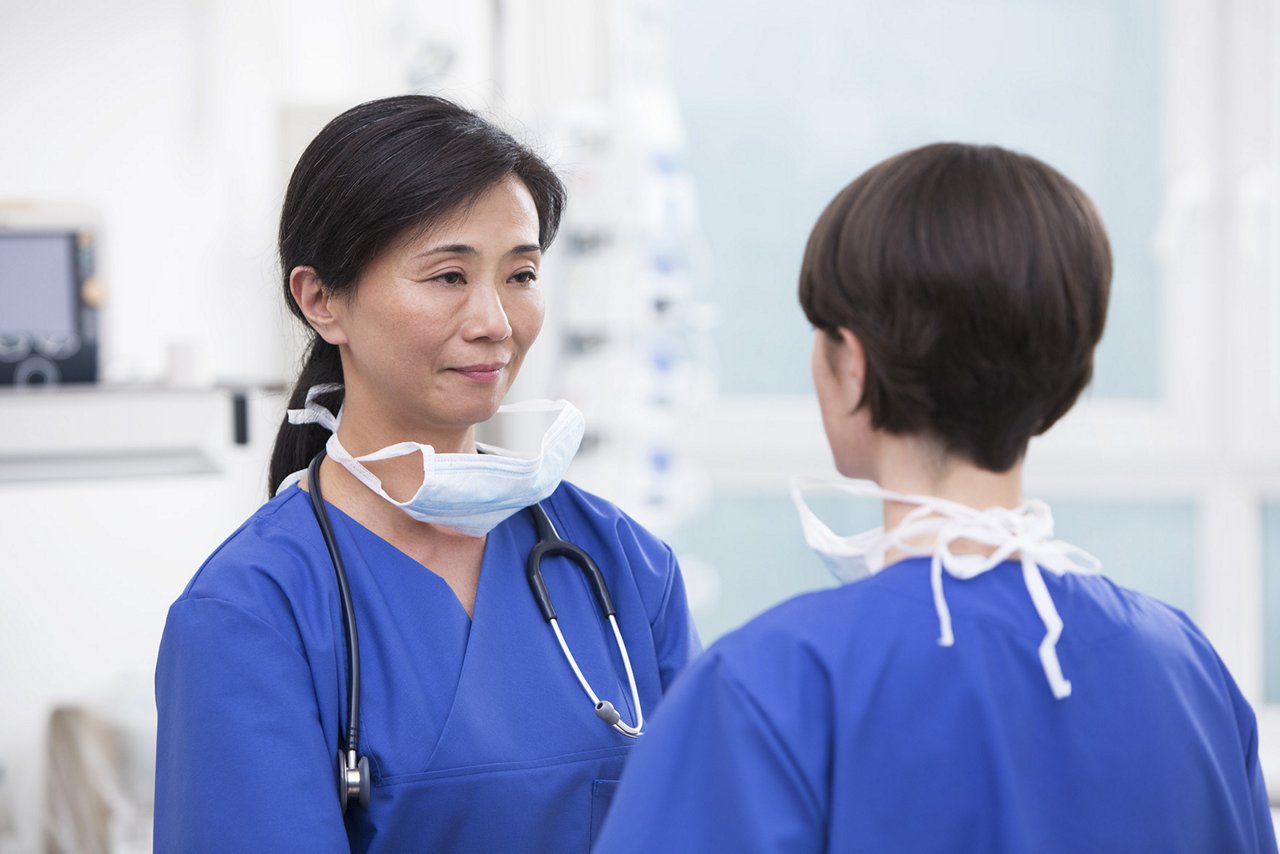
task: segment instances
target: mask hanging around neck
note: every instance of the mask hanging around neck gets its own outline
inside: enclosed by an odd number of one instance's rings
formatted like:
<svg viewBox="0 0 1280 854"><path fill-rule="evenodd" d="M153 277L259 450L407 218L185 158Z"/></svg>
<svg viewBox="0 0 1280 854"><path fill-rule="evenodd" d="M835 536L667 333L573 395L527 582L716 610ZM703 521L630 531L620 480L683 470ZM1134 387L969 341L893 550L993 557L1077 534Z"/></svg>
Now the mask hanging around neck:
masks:
<svg viewBox="0 0 1280 854"><path fill-rule="evenodd" d="M515 456L498 447L476 443L481 453L437 453L431 445L410 441L399 442L357 457L348 452L337 436L343 412L335 414L315 401L315 397L335 390L340 386L325 384L310 388L303 408L287 412L291 424L317 424L332 431L326 446L327 454L373 492L418 521L442 526L471 537L482 537L509 516L550 496L561 482L580 445L586 425L582 413L568 401L535 400L499 407L499 415L550 412L559 413L542 436L538 453L529 459ZM395 458L421 452L422 462L422 482L414 495L406 501L397 501L387 494L380 480L364 463ZM297 481L300 472L282 482L281 490Z"/></svg>

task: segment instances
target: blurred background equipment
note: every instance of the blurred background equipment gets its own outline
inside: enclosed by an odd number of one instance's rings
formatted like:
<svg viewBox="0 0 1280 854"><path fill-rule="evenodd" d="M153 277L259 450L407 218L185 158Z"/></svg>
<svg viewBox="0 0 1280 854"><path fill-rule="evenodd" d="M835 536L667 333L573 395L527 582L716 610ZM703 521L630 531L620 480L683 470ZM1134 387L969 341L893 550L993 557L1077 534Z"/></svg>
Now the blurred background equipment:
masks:
<svg viewBox="0 0 1280 854"><path fill-rule="evenodd" d="M102 282L96 275L95 237L89 228L52 217L45 211L0 206L0 385L47 385L95 382L98 378L98 310L104 297Z"/></svg>
<svg viewBox="0 0 1280 854"><path fill-rule="evenodd" d="M53 854L142 854L151 850L151 812L154 784L154 763L153 734L148 728L130 729L129 725L108 715L81 707L61 707L53 709L48 724L45 835L45 850Z"/></svg>

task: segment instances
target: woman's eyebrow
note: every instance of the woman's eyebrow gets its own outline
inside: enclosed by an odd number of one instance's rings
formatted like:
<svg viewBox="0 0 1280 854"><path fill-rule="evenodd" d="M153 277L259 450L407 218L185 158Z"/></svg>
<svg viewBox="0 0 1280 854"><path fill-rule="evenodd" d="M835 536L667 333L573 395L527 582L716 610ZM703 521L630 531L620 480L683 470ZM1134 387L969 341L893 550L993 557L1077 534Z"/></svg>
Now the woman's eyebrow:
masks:
<svg viewBox="0 0 1280 854"><path fill-rule="evenodd" d="M440 254L453 254L473 256L480 254L474 246L463 244L447 244L428 249L416 254L413 258L422 258ZM509 256L541 253L542 247L536 244L522 244L514 247L505 254Z"/></svg>
<svg viewBox="0 0 1280 854"><path fill-rule="evenodd" d="M473 255L479 254L477 249L471 246L463 244L449 244L431 248L418 253L413 257L418 258L439 254L450 254Z"/></svg>

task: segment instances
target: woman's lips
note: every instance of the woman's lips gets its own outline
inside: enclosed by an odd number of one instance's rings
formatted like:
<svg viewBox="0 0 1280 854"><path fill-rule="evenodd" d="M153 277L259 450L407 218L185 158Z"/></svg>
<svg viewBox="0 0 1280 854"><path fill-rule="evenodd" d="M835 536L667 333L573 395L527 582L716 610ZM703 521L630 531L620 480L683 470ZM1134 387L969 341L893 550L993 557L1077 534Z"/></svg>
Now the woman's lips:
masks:
<svg viewBox="0 0 1280 854"><path fill-rule="evenodd" d="M452 370L476 382L495 382L506 364L500 363L489 363L453 368Z"/></svg>

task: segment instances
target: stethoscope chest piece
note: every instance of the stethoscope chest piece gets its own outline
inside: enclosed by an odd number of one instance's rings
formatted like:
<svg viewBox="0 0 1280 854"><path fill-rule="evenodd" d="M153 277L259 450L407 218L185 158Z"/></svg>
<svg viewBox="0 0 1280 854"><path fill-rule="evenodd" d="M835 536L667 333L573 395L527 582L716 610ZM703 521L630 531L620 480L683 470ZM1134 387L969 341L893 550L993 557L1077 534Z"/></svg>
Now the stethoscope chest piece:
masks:
<svg viewBox="0 0 1280 854"><path fill-rule="evenodd" d="M338 756L338 779L340 799L344 814L353 802L358 802L362 808L367 808L369 803L371 774L367 757L363 756L356 757L355 752L340 750Z"/></svg>

